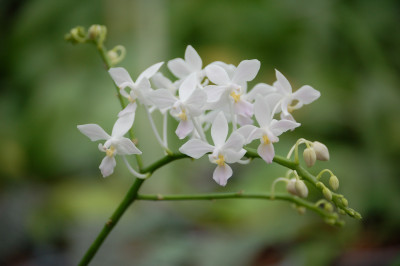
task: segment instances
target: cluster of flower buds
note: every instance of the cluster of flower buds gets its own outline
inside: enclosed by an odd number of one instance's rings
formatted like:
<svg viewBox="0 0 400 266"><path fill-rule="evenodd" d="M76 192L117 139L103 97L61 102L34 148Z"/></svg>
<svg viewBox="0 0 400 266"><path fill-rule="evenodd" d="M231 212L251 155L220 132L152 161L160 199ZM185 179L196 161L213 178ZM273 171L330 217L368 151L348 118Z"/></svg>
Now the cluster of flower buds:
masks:
<svg viewBox="0 0 400 266"><path fill-rule="evenodd" d="M276 81L271 85L263 83L256 84L251 90L247 84L255 78L260 68L260 63L257 59L243 61L236 66L218 61L204 67L201 58L193 47L189 45L186 49L184 58L177 58L168 62L167 67L178 80L172 81L159 72L164 62L154 64L145 70L133 81L127 70L121 67L109 69L109 73L119 89L121 95L130 103L119 113L111 137L95 124L77 126L79 130L93 141L103 139L107 141L99 149L106 152L106 157L100 166L103 176L111 175L115 166L114 155L140 154L140 152L131 141L122 136L132 127L138 103L142 105L146 111L157 140L166 152L169 152L166 134L168 113L179 122L175 132L179 139L189 139L180 147L179 151L193 158L199 158L208 153L210 162L217 165L212 178L220 185L225 186L232 175L232 169L228 164L244 162L243 157L247 151L242 147L258 139L260 143L257 150L260 157L267 163L271 163L275 155L274 146L282 133L300 126L293 116L293 111L319 98L320 92L307 85L303 86L294 93L289 81L276 69ZM313 165L316 159L325 160L330 159L325 145L315 141L303 154L308 166ZM303 197L308 193L307 188L301 180L296 180L292 185L289 181L290 191ZM163 132L162 137L152 119L152 113L158 110L164 117ZM212 142L207 139L207 130L210 129ZM93 35L97 32L101 28L93 28Z"/></svg>

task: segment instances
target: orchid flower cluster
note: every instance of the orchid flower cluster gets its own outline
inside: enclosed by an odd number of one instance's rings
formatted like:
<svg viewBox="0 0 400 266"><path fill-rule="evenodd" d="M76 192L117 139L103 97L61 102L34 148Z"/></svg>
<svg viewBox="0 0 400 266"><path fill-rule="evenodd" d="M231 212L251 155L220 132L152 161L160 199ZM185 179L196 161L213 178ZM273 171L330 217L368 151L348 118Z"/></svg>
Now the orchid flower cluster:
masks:
<svg viewBox="0 0 400 266"><path fill-rule="evenodd" d="M248 90L248 82L255 78L260 68L260 62L255 59L241 61L238 67L218 61L203 67L202 59L193 47L189 45L186 49L184 59L178 58L169 61L167 65L170 71L177 77L177 81L172 81L159 72L164 62L157 63L144 70L134 82L127 70L121 67L109 69L109 73L119 89L120 94L128 100L129 104L119 113L111 137L99 126L95 124L79 125L78 129L93 141L104 139L105 143L98 148L107 154L101 163L100 169L104 177L112 174L115 166L115 155L141 154L140 150L128 139L122 136L132 127L138 103L142 105L145 109L157 139L161 146L169 152L166 134L161 137L152 118L152 113L158 110L163 116L166 123L168 114L180 122L175 131L178 138L188 140L180 147L179 151L193 158L197 159L208 153L210 162L217 165L213 174L213 179L220 185L225 186L232 175L232 170L229 164L236 163L246 163L243 157L247 151L242 147L259 138L258 154L267 163L272 163L275 154L273 144L279 141L279 137L282 133L299 127L300 123L296 122L292 114L297 109L316 100L321 95L318 91L307 85L294 92L289 81L276 69L276 82L272 85L261 83L257 84L252 90ZM212 143L206 138L206 131L211 128ZM163 132L167 132L167 124L163 123ZM229 135L229 122L232 128ZM280 119L275 119L280 113ZM139 174L134 174L139 177L144 177Z"/></svg>
<svg viewBox="0 0 400 266"><path fill-rule="evenodd" d="M339 188L339 180L331 170L325 169L315 176L301 166L299 159L299 147L304 144L303 159L307 167L311 167L318 161L329 161L329 149L322 143L301 138L294 144L285 158L275 154L274 146L279 140L279 136L300 126L294 116L294 111L320 98L320 92L306 85L293 92L292 86L282 73L275 69L276 81L271 85L260 83L251 88L248 83L254 80L260 69L260 62L256 59L241 61L237 66L219 61L213 62L205 66L200 56L192 46L187 46L184 57L170 60L166 65L169 70L177 79L171 80L160 72L165 62L158 62L145 69L134 81L126 69L121 67L115 67L125 56L125 47L118 45L108 51L104 45L107 33L105 26L93 25L87 31L82 27L73 28L64 38L73 43L94 43L115 85L122 108L116 116L116 121L110 135L97 124L78 125L78 129L93 141L104 141L98 145L99 151L106 153L99 166L103 178L113 174L116 163L115 155L121 156L128 169L136 178L127 194L83 257L80 265L87 265L91 260L107 236L129 206L136 200L202 200L236 198L269 199L278 199L292 202L301 214L307 209L319 214L326 222L336 225L343 225L344 221L339 218L339 214L346 214L359 220L362 216L348 205L348 201L343 195L333 192ZM178 159L189 158L199 159L207 154L209 162L216 165L212 178L221 186L226 186L228 180L233 174L231 163L248 164L253 158L261 158L267 164L274 162L288 168L286 175L275 179L269 193L247 193L243 192L176 195L151 195L139 194L139 190L145 179L151 176L154 171ZM140 155L143 153L136 145L133 133L133 126L137 109L139 105L144 109L156 139L167 155L144 168ZM169 115L179 122L174 132L182 142L178 152L172 152L169 148L167 136ZM307 199L310 185L321 192L324 197L315 203ZM163 120L161 133L158 125L154 124L153 115L158 112L162 114ZM275 185L280 182L286 183L287 193L275 193ZM126 156L135 154L138 170L133 169ZM320 181L325 173L329 174L329 186ZM258 148L254 150L248 146L255 141L259 141Z"/></svg>

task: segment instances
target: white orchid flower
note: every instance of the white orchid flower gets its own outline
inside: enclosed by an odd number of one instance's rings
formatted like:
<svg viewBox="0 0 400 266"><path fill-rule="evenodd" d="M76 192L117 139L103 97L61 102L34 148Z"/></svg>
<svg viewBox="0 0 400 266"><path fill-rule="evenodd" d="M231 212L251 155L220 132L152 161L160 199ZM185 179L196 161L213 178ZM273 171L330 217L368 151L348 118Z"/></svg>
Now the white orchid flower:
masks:
<svg viewBox="0 0 400 266"><path fill-rule="evenodd" d="M163 62L159 62L151 66L142 72L139 76L135 82L134 82L129 74L125 68L120 67L116 68L112 68L108 71L115 83L118 87L122 96L128 99L129 103L126 108L119 113L119 116L122 116L130 112L135 112L136 108L136 99L148 106L149 102L147 98L150 91L151 93L151 86L149 80L152 76L156 74L159 69L163 64ZM130 90L128 93L125 89L128 87Z"/></svg>
<svg viewBox="0 0 400 266"><path fill-rule="evenodd" d="M134 144L130 139L123 137L128 131L132 127L134 116L132 115L124 115L118 119L114 125L111 136L106 133L100 126L96 124L92 124L78 125L77 128L85 135L90 138L91 141L106 140L104 144L99 144L99 150L106 153L106 155L102 161L99 167L103 176L106 177L112 174L116 165L115 155L121 155L140 154L142 153Z"/></svg>
<svg viewBox="0 0 400 266"><path fill-rule="evenodd" d="M278 95L278 97L274 97L277 102L276 106L281 108L275 108L275 112L282 111L281 117L294 121L294 120L291 114L294 110L301 108L304 104L308 104L314 101L320 97L320 92L308 85L303 86L295 92L292 92L292 88L288 80L276 69L276 75L277 81L272 85L276 88L276 92Z"/></svg>
<svg viewBox="0 0 400 266"><path fill-rule="evenodd" d="M196 73L196 76L199 82L199 84L204 77L204 74L202 70L202 60L194 48L190 45L188 45L185 51L185 59L180 58L176 58L169 61L167 65L171 72L177 77L182 80L186 79L190 75L193 73Z"/></svg>
<svg viewBox="0 0 400 266"><path fill-rule="evenodd" d="M253 80L259 71L260 63L257 59L251 60L243 60L234 71L233 75L228 73L225 69L217 64L211 64L206 67L206 74L209 80L217 85L210 85L205 87L204 90L207 94L209 103L213 106L229 105L231 108L232 118L234 129L236 126L236 120L234 114L242 116L243 123L246 124L246 118L249 119L253 116L253 105L242 96L246 94L247 88L247 82Z"/></svg>
<svg viewBox="0 0 400 266"><path fill-rule="evenodd" d="M192 139L185 143L179 150L181 152L193 158L197 159L201 157L206 153L210 153L209 158L210 162L217 164L217 166L213 174L213 178L219 185L224 186L227 184L227 180L232 176L232 168L226 163L234 163L240 161L246 152L243 148L244 142L244 138L236 132L233 132L230 137L226 140L228 133L228 123L223 113L221 111L216 117L211 127L211 135L214 145L214 146L200 139Z"/></svg>
<svg viewBox="0 0 400 266"><path fill-rule="evenodd" d="M238 129L238 132L246 139L246 143L250 143L255 139L260 139L260 144L258 147L257 151L261 158L268 163L272 163L272 161L275 155L273 144L279 141L278 137L284 132L288 130L292 130L301 124L288 120L280 120L278 121L272 118L273 115L271 111L267 101L263 98L257 98L254 105L255 111L255 117L260 127L249 125L244 126Z"/></svg>
<svg viewBox="0 0 400 266"><path fill-rule="evenodd" d="M179 97L174 96L168 89L159 89L152 92L150 97L152 102L162 111L170 110L171 115L180 120L178 127L175 132L180 139L182 139L192 132L195 126L200 136L204 135L203 131L195 119L203 113L207 97L204 91L197 87L197 78L195 73L193 73L187 78L186 78L180 86L178 91Z"/></svg>

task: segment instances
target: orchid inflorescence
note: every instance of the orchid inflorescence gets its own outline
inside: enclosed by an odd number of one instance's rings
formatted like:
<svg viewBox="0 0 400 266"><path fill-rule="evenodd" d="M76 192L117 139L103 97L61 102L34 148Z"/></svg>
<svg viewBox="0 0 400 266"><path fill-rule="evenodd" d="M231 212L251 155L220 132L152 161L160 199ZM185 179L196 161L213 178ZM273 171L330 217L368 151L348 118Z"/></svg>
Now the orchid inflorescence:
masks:
<svg viewBox="0 0 400 266"><path fill-rule="evenodd" d="M109 232L133 200L188 200L192 199L245 198L280 199L293 202L301 214L307 208L321 215L328 223L342 225L342 221L337 214L346 214L355 218L361 218L360 214L348 207L348 201L343 195L334 193L320 180L325 172L330 174L329 185L334 192L339 186L339 180L330 169L323 170L315 177L299 164L299 146L304 144L303 158L307 167L312 167L317 160L324 161L329 160L329 150L323 143L300 138L290 150L286 158L275 155L274 144L279 141L279 136L300 126L293 116L295 110L313 102L320 97L320 92L310 86L306 85L293 92L292 86L281 72L275 69L276 81L271 85L259 83L250 89L248 82L253 81L260 69L260 62L256 59L242 61L236 66L219 61L213 62L205 66L200 56L192 46L187 46L184 57L172 59L166 64L169 70L177 79L172 81L159 71L165 62L158 62L145 69L134 81L126 69L114 66L123 59L126 49L119 45L108 51L103 44L106 36L106 26L92 25L87 32L81 27L74 28L65 38L74 43L92 42L96 45L112 79L115 83L122 109L118 114L110 136L97 124L78 125L78 129L92 141L105 140L104 144L99 144L99 150L106 154L99 167L103 177L111 176L116 165L115 155L121 155L129 171L137 178L128 194L96 240L97 244L88 251L85 261L89 261ZM274 180L270 193L263 194L241 193L233 193L201 195L163 195L140 195L138 191L143 181L159 168L177 159L190 158L198 159L208 154L209 161L217 166L212 174L215 182L222 186L226 186L228 180L233 174L230 164L236 163L247 164L254 158L261 158L268 164L275 162L288 168L287 174ZM135 144L132 130L138 105L144 109L156 139L167 155L146 168L142 166L140 157L142 153ZM175 132L176 136L185 142L179 148L180 153L171 151L168 144L167 136L169 115L179 122ZM321 191L324 198L314 204L304 199L308 197L308 188L306 183ZM161 113L163 120L161 135L152 117L155 112ZM275 194L275 187L278 182L285 182L288 194ZM133 169L126 156L136 154L138 170ZM251 149L248 145L256 140L260 141L257 150ZM124 137L129 131L131 139Z"/></svg>

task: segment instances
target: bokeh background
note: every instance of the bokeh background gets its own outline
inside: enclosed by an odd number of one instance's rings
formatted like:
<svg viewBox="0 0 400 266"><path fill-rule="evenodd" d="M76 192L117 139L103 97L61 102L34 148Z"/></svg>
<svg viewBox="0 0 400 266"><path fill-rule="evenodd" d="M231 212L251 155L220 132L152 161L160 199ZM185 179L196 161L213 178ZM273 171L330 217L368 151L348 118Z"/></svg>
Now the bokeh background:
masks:
<svg viewBox="0 0 400 266"><path fill-rule="evenodd" d="M324 168L331 168L341 180L339 192L345 194L351 205L363 215L362 222L346 218L346 227L338 228L327 225L314 213L299 214L286 202L229 200L210 202L137 202L131 206L94 258L93 265L256 265L400 265L400 175L399 171L400 147L400 2L395 0L311 1L181 1L151 0L147 1L3 0L0 4L1 46L0 63L0 265L72 265L76 264L125 194L134 179L120 166L112 176L103 180L98 169L102 155L94 144L76 130L76 124L97 123L110 131L119 108L112 83L94 47L88 44L75 46L64 41L63 35L77 25L105 24L108 28L107 48L120 44L127 48L127 57L120 65L126 67L134 77L151 64L183 56L186 45L192 44L206 64L216 60L237 64L242 60L256 58L261 61L261 69L253 85L259 82L273 83L275 67L288 77L295 89L307 83L321 92L321 99L294 114L303 127L284 135L276 146L278 154L284 155L299 137L324 142L330 149L331 161L318 163L311 171L315 173ZM284 174L285 168L256 161L248 166L237 166L226 188L219 187L211 178L213 167L204 159L194 162L187 160L175 162L159 171L143 185L142 193L174 193L238 191L259 192L268 191L273 179ZM143 111L139 108L135 126L147 165L163 155L156 145ZM180 145L171 131L170 138L175 149Z"/></svg>

